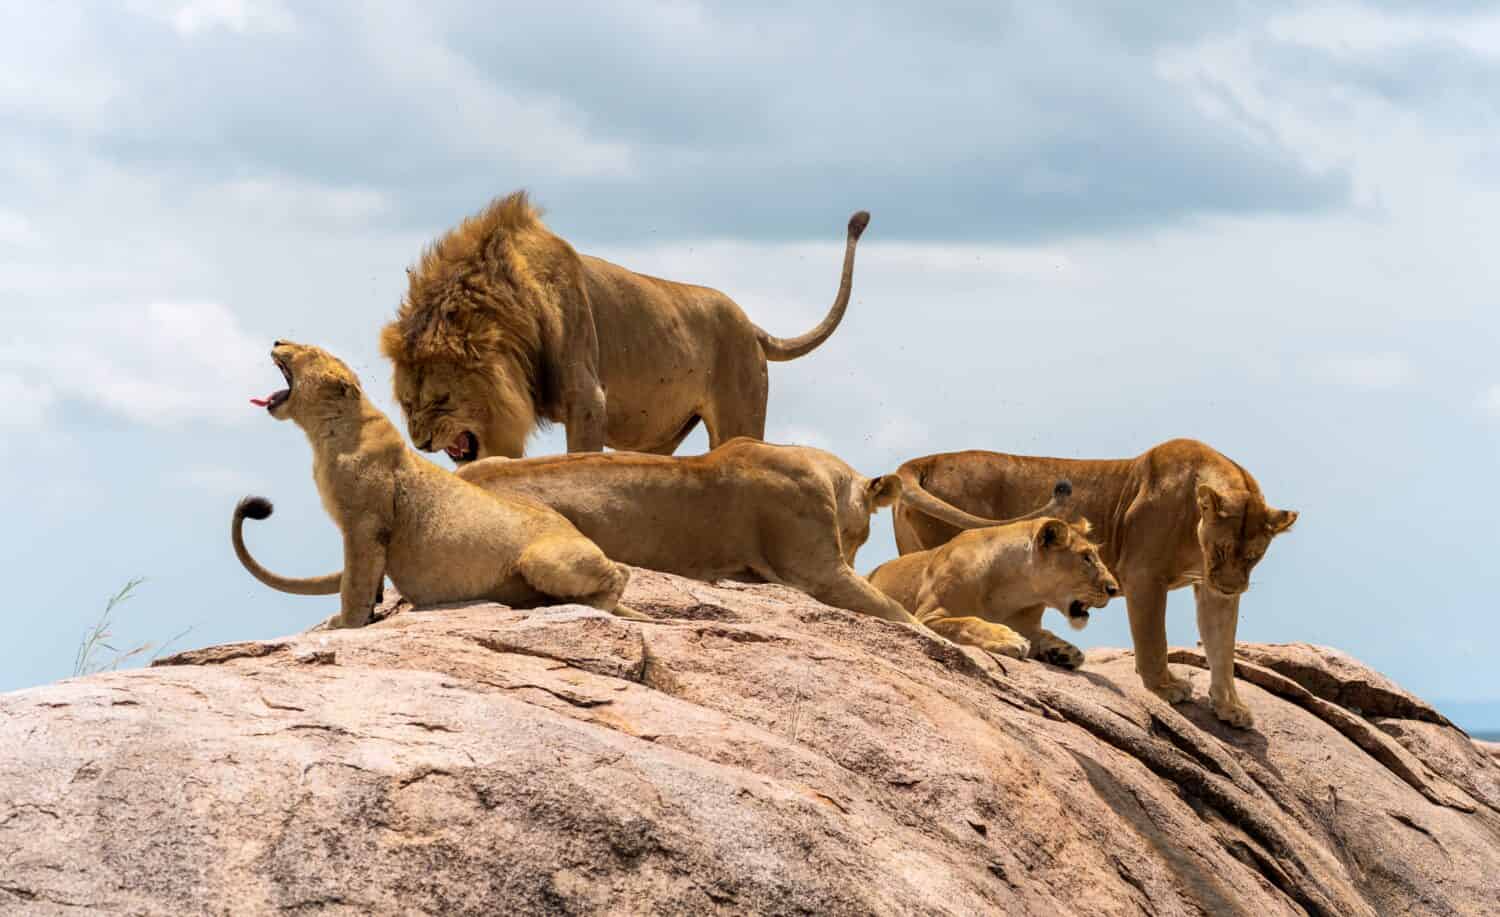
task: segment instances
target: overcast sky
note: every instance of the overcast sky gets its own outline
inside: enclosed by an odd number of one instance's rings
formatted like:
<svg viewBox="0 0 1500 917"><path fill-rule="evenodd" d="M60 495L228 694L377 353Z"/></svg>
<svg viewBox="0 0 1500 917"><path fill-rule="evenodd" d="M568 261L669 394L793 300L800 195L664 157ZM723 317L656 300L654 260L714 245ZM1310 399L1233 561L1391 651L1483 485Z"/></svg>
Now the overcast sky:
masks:
<svg viewBox="0 0 1500 917"><path fill-rule="evenodd" d="M833 340L800 362L772 365L769 439L822 445L871 475L918 455L967 447L1081 457L1128 457L1172 436L1201 437L1253 471L1273 504L1301 511L1295 531L1275 542L1243 604L1242 640L1323 642L1349 650L1430 699L1500 703L1496 472L1500 441L1500 258L1500 18L1480 3L1275 4L922 2L899 6L785 3L411 4L141 2L0 5L0 350L0 562L10 639L0 641L0 691L62 677L105 597L134 575L149 578L118 618L120 642L160 639L192 626L187 644L278 636L327 616L337 600L274 594L239 569L226 537L233 503L251 491L272 497L279 512L249 533L256 553L286 575L323 574L341 562L339 536L317 503L305 438L245 403L279 384L266 352L277 336L323 345L346 357L388 411L390 372L376 345L421 245L496 195L527 186L574 245L639 270L722 288L774 335L801 334L822 316L833 294L848 213L870 209L849 315ZM1129 645L1123 602L1112 604L1082 636L1084 645ZM1174 595L1168 626L1176 643L1197 639L1189 593ZM864 572L895 553L885 513L858 562ZM561 449L556 431L533 441L534 453Z"/></svg>

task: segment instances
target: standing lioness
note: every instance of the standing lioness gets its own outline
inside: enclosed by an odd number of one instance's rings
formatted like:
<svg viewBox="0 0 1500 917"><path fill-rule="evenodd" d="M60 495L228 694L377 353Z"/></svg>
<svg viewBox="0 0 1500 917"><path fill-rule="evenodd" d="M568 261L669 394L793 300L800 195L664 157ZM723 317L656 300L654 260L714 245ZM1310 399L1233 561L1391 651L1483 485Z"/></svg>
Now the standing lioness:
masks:
<svg viewBox="0 0 1500 917"><path fill-rule="evenodd" d="M390 421L364 396L357 378L345 364L320 348L277 341L271 358L286 379L287 387L255 402L278 420L293 419L306 433L314 452L314 477L325 508L344 534L344 563L341 572L305 579L284 578L263 568L250 554L243 541L243 519L269 517L272 505L262 497L242 500L233 515L232 540L239 560L254 577L275 589L296 594L341 594L341 609L330 625L355 628L367 623L385 575L416 605L484 599L515 605L548 598L579 602L613 612L628 580L628 570L610 560L564 518L544 506L520 497L489 494L428 462L409 450Z"/></svg>
<svg viewBox="0 0 1500 917"><path fill-rule="evenodd" d="M408 291L396 318L381 332L381 350L394 363L394 389L414 444L424 451L444 450L458 464L491 456L521 457L528 435L542 420L566 424L567 452L600 452L604 447L670 455L701 420L706 427L711 448L737 436L764 437L768 389L767 362L794 360L817 347L836 330L850 298L855 246L870 217L863 211L850 217L840 285L834 303L822 322L802 336L783 340L761 329L726 295L714 289L647 276L578 252L547 228L522 191L496 201L436 241L409 272Z"/></svg>
<svg viewBox="0 0 1500 917"><path fill-rule="evenodd" d="M1075 460L972 451L934 455L912 460L898 470L904 488L893 518L898 549L904 554L943 545L964 529L993 524L988 517L1009 517L1041 501L1059 477L1072 483L1070 510L1094 522L1101 555L1126 596L1138 672L1147 687L1174 704L1190 696L1189 684L1168 672L1165 612L1167 591L1192 584L1196 595L1199 629L1211 670L1210 693L1216 715L1235 726L1248 727L1254 719L1234 688L1233 657L1240 596L1248 589L1250 572L1263 556L1272 538L1292 527L1298 513L1269 507L1251 473L1200 441L1180 439L1163 443L1130 460Z"/></svg>

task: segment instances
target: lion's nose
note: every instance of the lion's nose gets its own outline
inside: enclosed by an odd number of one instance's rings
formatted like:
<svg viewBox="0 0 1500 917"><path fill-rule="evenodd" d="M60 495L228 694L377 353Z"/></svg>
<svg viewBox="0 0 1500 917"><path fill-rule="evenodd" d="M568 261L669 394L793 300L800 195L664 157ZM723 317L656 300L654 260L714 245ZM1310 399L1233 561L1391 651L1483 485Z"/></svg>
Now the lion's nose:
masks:
<svg viewBox="0 0 1500 917"><path fill-rule="evenodd" d="M1113 583L1105 585L1105 591L1108 597L1115 597L1119 595L1120 591L1118 586Z"/></svg>
<svg viewBox="0 0 1500 917"><path fill-rule="evenodd" d="M286 343L285 341L278 339L273 342L273 347L280 347L285 345Z"/></svg>

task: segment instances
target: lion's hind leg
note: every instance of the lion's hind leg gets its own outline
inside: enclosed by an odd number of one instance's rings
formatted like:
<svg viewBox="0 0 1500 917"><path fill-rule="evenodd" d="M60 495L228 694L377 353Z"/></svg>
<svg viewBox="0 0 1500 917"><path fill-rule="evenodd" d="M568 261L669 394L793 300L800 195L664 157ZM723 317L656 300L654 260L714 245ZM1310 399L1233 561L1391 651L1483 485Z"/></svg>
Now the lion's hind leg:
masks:
<svg viewBox="0 0 1500 917"><path fill-rule="evenodd" d="M594 543L580 534L539 539L524 550L518 561L518 572L532 588L546 596L587 605L619 614L619 600L629 580L629 568L609 560ZM626 607L621 617L640 616Z"/></svg>
<svg viewBox="0 0 1500 917"><path fill-rule="evenodd" d="M918 624L917 620L898 603L881 592L846 565L839 561L841 569L831 580L821 584L804 586L791 582L819 601L829 605L900 623Z"/></svg>
<svg viewBox="0 0 1500 917"><path fill-rule="evenodd" d="M1016 659L1026 659L1031 652L1031 643L1019 633L1007 626L986 621L976 616L952 617L944 608L940 607L922 615L922 623L931 630L959 644L974 646L991 654Z"/></svg>

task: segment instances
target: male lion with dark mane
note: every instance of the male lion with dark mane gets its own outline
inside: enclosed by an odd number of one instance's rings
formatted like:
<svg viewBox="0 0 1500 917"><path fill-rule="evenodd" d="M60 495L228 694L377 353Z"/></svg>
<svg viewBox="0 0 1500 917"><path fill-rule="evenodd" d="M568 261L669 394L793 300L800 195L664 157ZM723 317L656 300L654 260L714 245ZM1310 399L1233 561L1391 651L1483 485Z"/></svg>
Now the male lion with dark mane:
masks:
<svg viewBox="0 0 1500 917"><path fill-rule="evenodd" d="M713 448L737 436L764 437L768 388L767 361L790 361L815 349L837 329L849 301L856 244L870 217L863 210L850 217L839 289L829 312L815 328L798 338L778 339L755 325L731 299L717 290L638 274L601 259L577 253L566 241L549 231L522 190L495 201L432 244L409 274L408 290L395 319L382 330L381 350L394 363L394 389L413 442L424 451L444 450L458 464L492 456L521 457L529 434L543 421L565 424L568 452L599 452L604 448L670 455L701 420Z"/></svg>
<svg viewBox="0 0 1500 917"><path fill-rule="evenodd" d="M1095 522L1100 555L1126 597L1137 671L1146 687L1174 704L1190 697L1189 684L1168 672L1165 624L1166 592L1191 584L1195 592L1199 630L1211 671L1210 694L1216 716L1239 728L1253 725L1252 712L1239 700L1234 684L1234 646L1240 596L1250 588L1250 573L1275 537L1292 527L1298 513L1269 506L1251 473L1201 441L1179 439L1163 443L1130 460L1075 460L972 451L934 455L908 461L898 471L903 485L893 521L898 549L903 555L945 544L963 530L994 525L992 518L1012 515L1040 502L1059 478L1072 483L1069 511Z"/></svg>

